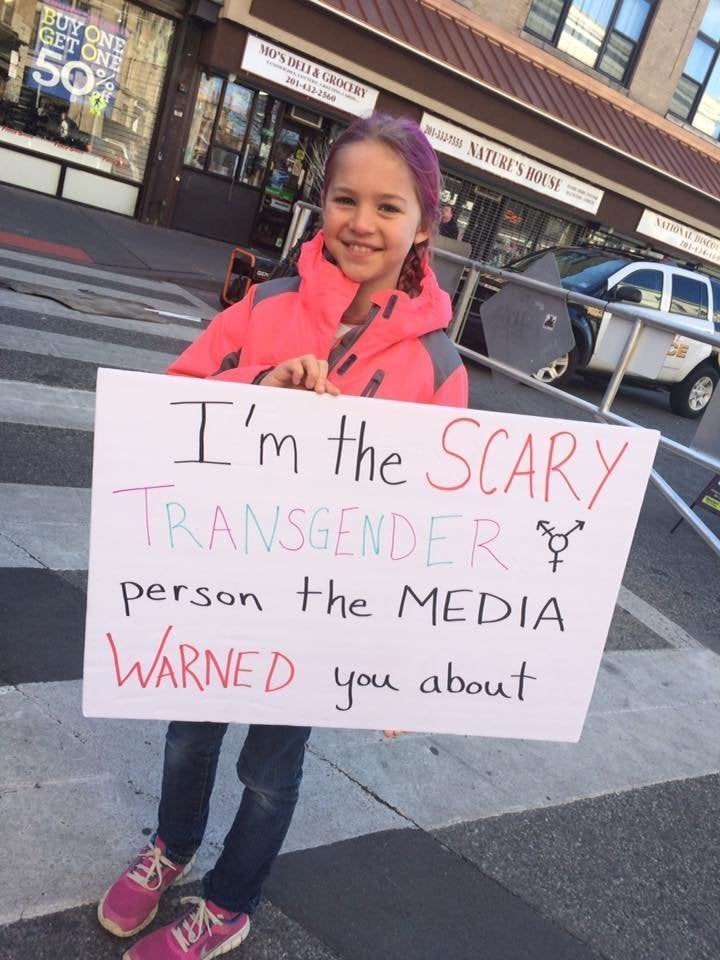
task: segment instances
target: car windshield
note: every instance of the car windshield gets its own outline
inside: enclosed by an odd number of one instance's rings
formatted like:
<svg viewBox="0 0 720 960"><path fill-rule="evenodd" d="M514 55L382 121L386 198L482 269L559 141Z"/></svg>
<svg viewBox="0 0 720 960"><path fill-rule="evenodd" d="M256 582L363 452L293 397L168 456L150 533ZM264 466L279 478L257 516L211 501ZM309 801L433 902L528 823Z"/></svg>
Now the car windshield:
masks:
<svg viewBox="0 0 720 960"><path fill-rule="evenodd" d="M563 286L580 291L592 290L603 286L608 277L631 261L622 255L612 256L602 251L565 249L567 250L542 251L508 266L509 269L523 273L549 251L555 256Z"/></svg>

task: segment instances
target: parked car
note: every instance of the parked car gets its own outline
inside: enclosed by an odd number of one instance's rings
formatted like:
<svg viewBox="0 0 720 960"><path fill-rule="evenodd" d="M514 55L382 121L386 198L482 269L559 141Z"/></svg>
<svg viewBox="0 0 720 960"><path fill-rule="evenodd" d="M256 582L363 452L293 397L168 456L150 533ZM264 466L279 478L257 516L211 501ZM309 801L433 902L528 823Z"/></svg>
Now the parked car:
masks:
<svg viewBox="0 0 720 960"><path fill-rule="evenodd" d="M563 287L603 300L634 306L638 314L680 319L705 332L720 331L720 279L682 268L671 262L648 260L618 251L588 246L554 248L537 252L507 265L505 269L521 273L547 253L554 253ZM678 334L667 349L667 334L645 327L624 379L628 383L669 390L671 410L687 418L699 417L707 405L720 379L719 352L703 343ZM616 368L629 330L629 322L598 307L588 307L569 303L568 307L575 339L575 348L534 374L537 379L558 385L565 383L576 372L608 376ZM488 275L480 277L460 342L471 349L487 353L480 311L482 303L499 290L503 282Z"/></svg>

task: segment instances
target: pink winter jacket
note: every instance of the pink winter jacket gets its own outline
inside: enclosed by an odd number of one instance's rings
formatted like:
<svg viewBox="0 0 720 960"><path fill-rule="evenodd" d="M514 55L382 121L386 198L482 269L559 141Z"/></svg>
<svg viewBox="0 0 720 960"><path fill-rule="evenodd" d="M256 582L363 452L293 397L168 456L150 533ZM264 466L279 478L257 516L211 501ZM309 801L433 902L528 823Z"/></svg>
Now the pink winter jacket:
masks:
<svg viewBox="0 0 720 960"><path fill-rule="evenodd" d="M391 290L377 292L365 323L352 328L336 343L339 320L355 296L358 286L323 256L323 234L319 234L303 246L298 263L299 276L279 278L253 287L244 299L216 316L207 328L169 368L167 373L251 383L282 361L309 353L329 360L330 380L345 394L463 407L468 406L468 376L457 352L444 331L452 317L449 296L441 290L432 271L427 271L420 296L410 299L405 293Z"/></svg>

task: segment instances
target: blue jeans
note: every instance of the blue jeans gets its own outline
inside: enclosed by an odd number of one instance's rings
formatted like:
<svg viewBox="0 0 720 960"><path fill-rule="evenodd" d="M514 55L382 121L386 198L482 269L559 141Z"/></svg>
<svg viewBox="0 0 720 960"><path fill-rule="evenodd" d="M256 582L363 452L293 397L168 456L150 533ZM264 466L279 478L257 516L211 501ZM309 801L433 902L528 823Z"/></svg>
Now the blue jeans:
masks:
<svg viewBox="0 0 720 960"><path fill-rule="evenodd" d="M262 886L283 844L298 798L306 742L311 731L306 727L250 725L237 765L237 774L245 787L235 819L224 841L223 849L214 867L203 879L204 896L227 910L252 913L260 902ZM158 819L158 833L165 843L167 856L180 865L189 862L202 841L206 826L221 744L228 725L223 723L171 722L167 731L161 796Z"/></svg>

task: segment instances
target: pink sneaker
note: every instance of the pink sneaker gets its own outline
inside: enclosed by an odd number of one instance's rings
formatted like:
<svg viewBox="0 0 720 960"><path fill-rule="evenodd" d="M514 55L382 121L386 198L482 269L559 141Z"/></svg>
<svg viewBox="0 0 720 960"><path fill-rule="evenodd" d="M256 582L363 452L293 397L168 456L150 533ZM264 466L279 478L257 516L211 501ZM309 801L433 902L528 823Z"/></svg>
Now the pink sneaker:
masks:
<svg viewBox="0 0 720 960"><path fill-rule="evenodd" d="M201 898L188 897L181 900L194 905L172 923L156 930L140 940L123 954L123 960L209 960L229 952L241 944L249 933L250 919L246 913L235 914Z"/></svg>
<svg viewBox="0 0 720 960"><path fill-rule="evenodd" d="M188 872L193 862L183 865L175 864L164 856L165 844L158 836L154 844L150 844L139 854L137 858L107 891L98 906L98 918L101 925L117 937L129 937L139 932L153 920L157 912L160 899L165 890Z"/></svg>

